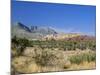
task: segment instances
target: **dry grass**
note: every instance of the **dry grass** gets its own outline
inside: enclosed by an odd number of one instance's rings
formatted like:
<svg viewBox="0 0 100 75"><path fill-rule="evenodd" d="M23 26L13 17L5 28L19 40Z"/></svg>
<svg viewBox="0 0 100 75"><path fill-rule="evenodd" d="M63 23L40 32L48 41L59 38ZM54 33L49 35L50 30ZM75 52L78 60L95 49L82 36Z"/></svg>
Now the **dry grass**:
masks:
<svg viewBox="0 0 100 75"><path fill-rule="evenodd" d="M62 58L60 58L58 62L57 63L52 61L49 61L57 64L59 61L60 65L48 66L42 66L36 63L34 58L33 58L29 56L19 56L12 59L12 64L15 70L19 73L30 73L43 72L47 72L58 71L62 71L66 70L64 71L71 70L76 70L91 69L95 69L95 65L96 65L95 61L93 61L89 62L85 61L78 64L72 63L68 60L68 57L81 54L88 53L92 53L90 52L94 53L95 53L95 52L88 50L86 50L82 51L79 50L75 51L66 51L62 52L64 54L60 54L62 53L60 51L58 54L57 51L55 51L53 52L55 55L56 54L57 57L61 57L62 56ZM55 53L54 52L57 52Z"/></svg>
<svg viewBox="0 0 100 75"><path fill-rule="evenodd" d="M16 72L22 73L26 73L39 72L40 70L40 66L37 65L32 58L22 56L14 58L13 62L12 63L12 64L16 70ZM31 60L31 61L30 62L30 60Z"/></svg>
<svg viewBox="0 0 100 75"><path fill-rule="evenodd" d="M71 64L69 68L66 70L78 70L91 69L95 69L96 67L96 63L94 62L84 62L78 65L79 64Z"/></svg>
<svg viewBox="0 0 100 75"><path fill-rule="evenodd" d="M91 52L87 53L83 53L76 55L71 56L69 57L69 61L73 64L79 64L85 62L92 62L96 60L96 54Z"/></svg>
<svg viewBox="0 0 100 75"><path fill-rule="evenodd" d="M64 65L64 69L67 70L75 70L88 69L95 69L96 67L95 59L96 61L95 51L88 50L80 51L82 50L78 50L76 51L68 51L66 52L66 56L70 57L68 58L72 57L72 60L75 60L76 57L77 60L80 60L78 64L77 65L77 61L74 61L72 64L70 60L68 64L68 62ZM77 58L78 58L79 59L77 59Z"/></svg>

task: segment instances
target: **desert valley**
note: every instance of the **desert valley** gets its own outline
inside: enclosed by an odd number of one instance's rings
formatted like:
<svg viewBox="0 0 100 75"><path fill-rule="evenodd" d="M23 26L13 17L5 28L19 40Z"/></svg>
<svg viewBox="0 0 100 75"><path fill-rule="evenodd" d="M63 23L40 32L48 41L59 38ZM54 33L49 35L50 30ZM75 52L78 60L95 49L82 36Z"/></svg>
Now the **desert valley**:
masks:
<svg viewBox="0 0 100 75"><path fill-rule="evenodd" d="M60 33L56 31L55 30L48 27L42 27L34 26L28 27L25 25L19 22L14 25L12 25L11 42L11 68L12 75L20 73L31 73L44 72L61 71L78 70L91 69L95 69L96 67L96 40L95 36L88 35L77 33Z"/></svg>

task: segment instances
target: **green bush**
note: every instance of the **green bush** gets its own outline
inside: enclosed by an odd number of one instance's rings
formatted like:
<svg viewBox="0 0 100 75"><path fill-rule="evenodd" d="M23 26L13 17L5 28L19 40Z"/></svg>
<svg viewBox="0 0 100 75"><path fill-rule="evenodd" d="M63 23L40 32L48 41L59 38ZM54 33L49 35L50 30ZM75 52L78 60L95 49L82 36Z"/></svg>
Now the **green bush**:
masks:
<svg viewBox="0 0 100 75"><path fill-rule="evenodd" d="M74 64L79 64L85 61L88 62L95 61L96 59L96 54L91 52L87 53L85 53L77 55L74 55L69 58L70 62Z"/></svg>
<svg viewBox="0 0 100 75"><path fill-rule="evenodd" d="M21 55L25 48L27 47L31 47L32 45L32 41L29 40L25 38L19 38L15 36L11 39L11 46L12 52L13 54L11 55L16 56L17 55Z"/></svg>

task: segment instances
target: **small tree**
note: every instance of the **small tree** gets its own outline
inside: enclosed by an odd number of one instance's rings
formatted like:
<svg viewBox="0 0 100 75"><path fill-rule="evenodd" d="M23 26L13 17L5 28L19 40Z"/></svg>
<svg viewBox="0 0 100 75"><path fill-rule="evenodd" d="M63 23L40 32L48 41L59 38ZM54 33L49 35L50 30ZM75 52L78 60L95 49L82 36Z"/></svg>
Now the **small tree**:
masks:
<svg viewBox="0 0 100 75"><path fill-rule="evenodd" d="M25 48L28 47L32 46L32 41L27 40L29 39L23 38L19 38L15 36L14 36L11 41L12 46L11 44L12 48L11 46L12 50L16 50L16 54L19 55L21 55Z"/></svg>

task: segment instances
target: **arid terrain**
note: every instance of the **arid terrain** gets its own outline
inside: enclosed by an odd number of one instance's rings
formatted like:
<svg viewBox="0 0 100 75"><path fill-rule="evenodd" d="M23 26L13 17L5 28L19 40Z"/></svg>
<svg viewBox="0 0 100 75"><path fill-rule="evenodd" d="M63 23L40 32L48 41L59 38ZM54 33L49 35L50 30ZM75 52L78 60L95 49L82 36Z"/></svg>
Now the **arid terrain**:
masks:
<svg viewBox="0 0 100 75"><path fill-rule="evenodd" d="M16 37L16 36L12 38L12 51L11 49L12 57L11 63L12 69L12 75L16 74L17 73L31 73L44 72L61 71L78 70L91 69L95 69L96 67L96 50L95 37L91 36L83 35L77 35L69 34L73 36L72 37L70 36L69 38L67 37L60 39L55 39L52 37L51 36L42 40L29 40L24 38L20 38Z"/></svg>

